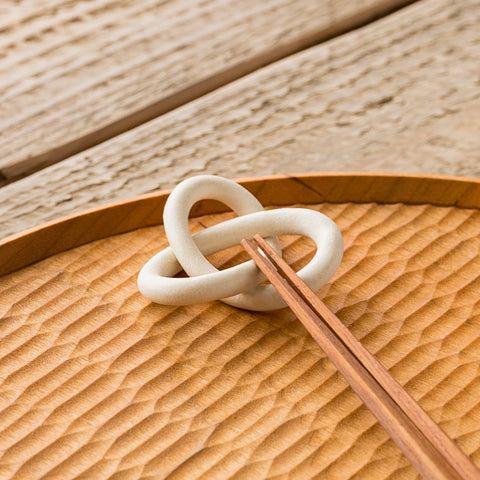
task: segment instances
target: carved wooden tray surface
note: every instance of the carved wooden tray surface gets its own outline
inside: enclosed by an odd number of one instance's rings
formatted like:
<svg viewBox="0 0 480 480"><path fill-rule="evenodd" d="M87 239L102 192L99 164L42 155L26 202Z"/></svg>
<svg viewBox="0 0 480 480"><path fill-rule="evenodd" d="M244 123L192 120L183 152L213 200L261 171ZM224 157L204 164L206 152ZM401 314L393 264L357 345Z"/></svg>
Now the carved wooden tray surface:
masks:
<svg viewBox="0 0 480 480"><path fill-rule="evenodd" d="M418 475L289 310L259 314L235 309L220 302L180 307L156 305L143 298L136 289L136 274L147 259L167 245L160 219L167 193L157 193L59 220L0 242L0 479L50 478L119 479L411 479ZM480 183L474 180L385 175L307 174L254 179L243 182L267 207L301 205L324 212L338 223L345 241L344 261L332 281L318 292L325 302L469 456L480 466L480 211ZM234 216L221 205L207 201L195 205L190 224L195 231ZM281 238L287 260L299 269L314 254L311 241L287 235ZM228 266L246 258L238 248L213 255L216 266Z"/></svg>

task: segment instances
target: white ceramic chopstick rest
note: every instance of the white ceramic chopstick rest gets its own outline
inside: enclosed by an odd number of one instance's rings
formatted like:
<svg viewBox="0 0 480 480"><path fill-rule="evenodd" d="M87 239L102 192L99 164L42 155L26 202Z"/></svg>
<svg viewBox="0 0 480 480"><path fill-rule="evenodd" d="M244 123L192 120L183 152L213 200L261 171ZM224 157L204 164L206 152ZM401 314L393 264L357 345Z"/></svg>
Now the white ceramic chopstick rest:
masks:
<svg viewBox="0 0 480 480"><path fill-rule="evenodd" d="M228 304L241 308L260 311L278 309L286 305L272 285L257 286L266 279L252 260L219 272L204 256L238 244L242 238L251 238L256 234L266 237L288 234L295 234L310 237L316 244L317 250L312 260L297 274L314 290L320 288L336 271L343 255L343 243L339 229L333 221L321 213L309 209L287 208L265 211L257 199L245 189L234 182L220 177L205 175L191 178L178 185L170 195L164 210L164 222L166 234L171 246L156 255L145 264L138 277L138 287L142 294L155 302L172 305L199 303L220 299ZM228 205L241 216L207 229L191 236L188 226L188 213L195 202L206 198L218 200ZM170 278L183 268L190 278ZM277 243L273 240L273 246L278 251Z"/></svg>

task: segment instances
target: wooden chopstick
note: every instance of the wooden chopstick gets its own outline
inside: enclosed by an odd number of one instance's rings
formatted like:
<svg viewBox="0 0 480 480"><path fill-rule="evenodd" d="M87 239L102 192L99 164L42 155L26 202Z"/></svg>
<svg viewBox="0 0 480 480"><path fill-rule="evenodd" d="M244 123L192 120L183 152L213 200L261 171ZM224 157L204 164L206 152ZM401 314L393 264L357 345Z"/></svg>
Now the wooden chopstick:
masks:
<svg viewBox="0 0 480 480"><path fill-rule="evenodd" d="M257 235L253 242L246 239L242 240L241 244L327 355L416 469L426 479L452 479L480 480L480 471L461 450L408 394L403 388L354 336L350 331L298 276L290 267L270 246L263 238Z"/></svg>

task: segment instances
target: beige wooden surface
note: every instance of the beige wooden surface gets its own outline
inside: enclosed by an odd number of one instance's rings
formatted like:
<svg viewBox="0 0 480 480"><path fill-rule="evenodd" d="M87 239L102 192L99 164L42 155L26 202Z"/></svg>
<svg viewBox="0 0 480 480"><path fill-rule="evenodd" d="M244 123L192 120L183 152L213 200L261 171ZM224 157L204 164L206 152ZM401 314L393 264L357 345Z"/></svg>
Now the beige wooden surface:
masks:
<svg viewBox="0 0 480 480"><path fill-rule="evenodd" d="M81 2L61 0L31 2L4 7L5 11L0 12L0 52L0 129L2 136L0 147L0 172L7 181L62 159L165 112L263 65L350 28L408 2L404 0L336 0L242 0L241 5L233 0L183 0L167 1L153 0L141 1L93 0Z"/></svg>
<svg viewBox="0 0 480 480"><path fill-rule="evenodd" d="M117 199L172 186L190 175L207 172L233 177L253 176L262 174L326 170L404 171L474 176L480 175L480 87L479 69L480 59L480 1L423 0L369 25L280 61L124 134L31 176L0 189L0 212L3 236L70 212Z"/></svg>

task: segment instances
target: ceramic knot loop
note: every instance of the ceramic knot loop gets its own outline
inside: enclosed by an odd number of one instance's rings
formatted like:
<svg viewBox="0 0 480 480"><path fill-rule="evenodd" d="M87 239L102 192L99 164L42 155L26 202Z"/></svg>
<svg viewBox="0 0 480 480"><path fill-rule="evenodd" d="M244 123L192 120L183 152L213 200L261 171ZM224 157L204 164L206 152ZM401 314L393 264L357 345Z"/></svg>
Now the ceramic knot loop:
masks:
<svg viewBox="0 0 480 480"><path fill-rule="evenodd" d="M141 293L154 302L171 305L182 305L219 300L239 308L259 311L272 310L285 307L285 302L272 285L259 285L266 279L252 260L221 271L217 269L204 257L221 250L239 244L242 238L252 238L256 234L266 237L277 252L282 253L276 236L287 234L307 236L315 242L317 250L310 262L297 273L314 291L324 285L337 269L343 254L343 244L341 234L336 224L326 216L316 211L302 208L283 208L265 211L262 205L250 192L233 181L210 175L203 175L183 181L170 194L164 209L164 227L170 246L153 257L142 268L138 277L138 286ZM213 199L224 203L237 213L238 217L213 226L193 235L189 231L188 218L191 208L196 202L205 199ZM183 269L191 277L185 278L171 278Z"/></svg>

